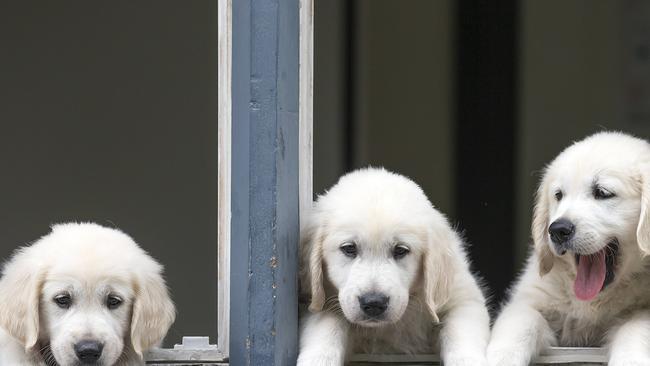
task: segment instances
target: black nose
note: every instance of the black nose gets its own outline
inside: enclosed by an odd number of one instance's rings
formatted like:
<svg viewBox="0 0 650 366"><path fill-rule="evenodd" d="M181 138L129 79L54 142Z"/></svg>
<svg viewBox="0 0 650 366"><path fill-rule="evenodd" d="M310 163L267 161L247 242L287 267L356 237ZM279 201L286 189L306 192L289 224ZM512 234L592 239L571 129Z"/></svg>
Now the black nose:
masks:
<svg viewBox="0 0 650 366"><path fill-rule="evenodd" d="M573 237L575 230L575 226L569 221L565 219L558 219L549 226L549 233L553 242L557 245L563 245Z"/></svg>
<svg viewBox="0 0 650 366"><path fill-rule="evenodd" d="M384 313L388 307L389 297L381 294L375 293L370 293L359 297L359 303L361 308L365 314L371 317L376 317Z"/></svg>
<svg viewBox="0 0 650 366"><path fill-rule="evenodd" d="M74 345L74 349L78 359L84 364L88 364L95 363L101 356L103 348L103 344L96 341L90 340L84 340Z"/></svg>

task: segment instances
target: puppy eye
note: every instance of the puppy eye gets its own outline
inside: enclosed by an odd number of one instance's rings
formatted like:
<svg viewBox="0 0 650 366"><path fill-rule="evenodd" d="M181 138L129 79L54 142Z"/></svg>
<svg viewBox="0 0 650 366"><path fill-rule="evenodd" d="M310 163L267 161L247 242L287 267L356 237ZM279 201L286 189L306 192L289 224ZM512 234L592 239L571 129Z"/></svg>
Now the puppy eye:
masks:
<svg viewBox="0 0 650 366"><path fill-rule="evenodd" d="M351 258L355 258L356 257L358 252L356 244L352 242L348 242L341 245L340 249L343 253L345 255Z"/></svg>
<svg viewBox="0 0 650 366"><path fill-rule="evenodd" d="M109 295L106 302L106 306L110 309L115 309L119 307L122 303L123 302L122 299L116 296L112 295Z"/></svg>
<svg viewBox="0 0 650 366"><path fill-rule="evenodd" d="M560 201L563 197L563 192L560 190L559 190L555 192L555 197L557 201Z"/></svg>
<svg viewBox="0 0 650 366"><path fill-rule="evenodd" d="M593 191L593 195L595 199L603 200L615 197L615 194L601 187L594 187Z"/></svg>
<svg viewBox="0 0 650 366"><path fill-rule="evenodd" d="M407 255L410 251L410 249L404 245L400 244L396 245L393 249L393 257L396 259L400 259Z"/></svg>
<svg viewBox="0 0 650 366"><path fill-rule="evenodd" d="M71 295L64 294L63 295L59 295L54 298L53 300L57 305L58 306L63 309L69 309L72 304L72 300L70 296Z"/></svg>

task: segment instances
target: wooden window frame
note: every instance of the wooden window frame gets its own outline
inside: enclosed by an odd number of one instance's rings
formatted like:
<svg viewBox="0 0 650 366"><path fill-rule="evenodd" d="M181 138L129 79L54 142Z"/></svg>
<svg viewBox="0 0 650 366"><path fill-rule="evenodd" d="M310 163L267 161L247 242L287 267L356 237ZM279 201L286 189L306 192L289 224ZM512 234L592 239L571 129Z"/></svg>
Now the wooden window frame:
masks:
<svg viewBox="0 0 650 366"><path fill-rule="evenodd" d="M218 275L217 344L215 348L191 350L169 349L152 350L147 356L147 364L157 365L172 362L182 362L195 365L214 365L227 363L230 358L231 342L230 304L231 292L231 262L232 198L233 124L233 78L232 72L233 58L233 0L218 0L218 148ZM285 16L299 16L299 32L298 49L294 54L299 55L298 96L298 170L299 192L297 213L305 212L304 207L312 202L312 170L313 62L313 0L297 0L298 8L287 10ZM247 0L250 8L256 2ZM294 344L297 344L297 335Z"/></svg>
<svg viewBox="0 0 650 366"><path fill-rule="evenodd" d="M217 346L209 349L160 349L149 352L146 357L148 365L182 364L187 365L227 365L232 354L231 336L234 328L231 322L231 270L242 271L231 266L231 230L233 204L232 200L233 122L233 24L233 11L233 0L218 0L218 75L219 80L218 117L219 130L218 209L218 307L217 311L218 327ZM312 202L313 144L313 34L314 0L294 0L300 9L281 10L273 16L299 17L298 55L299 60L298 83L298 92L290 95L298 96L298 116L297 149L291 152L298 155L298 217L300 218ZM535 365L590 365L607 364L607 352L601 348L550 348L537 358ZM440 358L435 355L353 355L349 365L390 364L401 364L440 365ZM280 348L272 347L262 352L269 352L260 357L278 360L276 353L287 351L286 347L290 347L289 354L297 354L297 329L290 329L288 334L277 335L285 340L273 342L283 343ZM248 11L254 10L254 6L266 6L270 5L258 0L237 0L246 5ZM246 327L247 336L266 329L252 329L249 324L236 324L235 327ZM234 356L250 360L261 355L251 355L250 349L247 354ZM256 20L246 19L252 29ZM297 271L297 263L293 263L291 271ZM254 51L249 49L245 57L251 56ZM284 37L288 35L278 33L277 37ZM270 75L280 80L280 75ZM269 52L278 52L277 47ZM268 295L272 292L265 292L261 295ZM242 349L234 347L237 353ZM280 124L276 119L271 122ZM252 103L246 99L243 103ZM298 273L287 273L294 276Z"/></svg>

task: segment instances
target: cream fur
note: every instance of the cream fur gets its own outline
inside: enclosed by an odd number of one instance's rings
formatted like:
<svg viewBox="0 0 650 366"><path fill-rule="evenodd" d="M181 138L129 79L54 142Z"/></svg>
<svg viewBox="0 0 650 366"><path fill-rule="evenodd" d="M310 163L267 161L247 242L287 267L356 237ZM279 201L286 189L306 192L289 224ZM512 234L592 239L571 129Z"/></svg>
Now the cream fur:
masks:
<svg viewBox="0 0 650 366"><path fill-rule="evenodd" d="M120 231L93 224L71 224L54 225L51 232L30 246L19 249L5 266L0 284L0 365L78 365L73 346L77 341L90 339L103 343L104 347L98 366L118 365L122 366L143 365L142 352L161 342L175 318L175 310L162 277L162 266L155 261L128 236ZM72 297L72 307L63 310L52 300L64 292ZM106 303L108 295L120 297L124 302L116 309L108 309Z"/></svg>
<svg viewBox="0 0 650 366"><path fill-rule="evenodd" d="M538 190L532 227L534 250L523 273L513 288L510 301L506 304L495 323L488 349L488 363L493 366L525 366L544 348L550 346L604 346L610 349L610 366L650 365L650 291L650 275L647 258L650 230L647 214L650 191L648 176L650 165L650 146L646 141L620 133L604 132L589 137L565 149L546 169ZM549 224L560 218L568 218L575 223L575 250L588 254L602 249L613 237L619 241L619 254L613 282L606 287L591 301L580 301L574 293L573 286L576 276L576 265L574 253L570 251L563 255L557 253L548 234ZM593 188L595 184L606 188L616 196L608 199L594 199ZM562 192L560 199L555 196L558 191Z"/></svg>
<svg viewBox="0 0 650 366"><path fill-rule="evenodd" d="M356 171L342 177L336 185L316 202L301 234L301 285L305 296L310 299L309 313L302 316L299 366L342 365L349 353L421 353L440 352L447 366L479 366L485 364L485 350L489 336L489 318L482 292L470 272L461 239L451 228L445 217L432 206L421 189L413 181L382 169L369 168ZM369 292L382 292L390 298L384 321L372 322L365 319L357 297ZM346 257L339 248L346 242L355 242L360 254L355 258ZM398 244L407 245L411 252L400 259L394 259L390 251Z"/></svg>

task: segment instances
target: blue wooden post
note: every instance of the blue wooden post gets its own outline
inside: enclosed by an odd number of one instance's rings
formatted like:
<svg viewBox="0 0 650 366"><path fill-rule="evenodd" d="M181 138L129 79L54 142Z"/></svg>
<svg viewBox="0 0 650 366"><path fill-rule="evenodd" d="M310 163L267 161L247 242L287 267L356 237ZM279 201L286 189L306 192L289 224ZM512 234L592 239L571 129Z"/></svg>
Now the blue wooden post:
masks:
<svg viewBox="0 0 650 366"><path fill-rule="evenodd" d="M298 146L299 70L299 0L234 0L232 12L232 209L231 234L230 364L235 366L246 365L294 365L297 356L298 334L298 300L297 261L299 226Z"/></svg>

